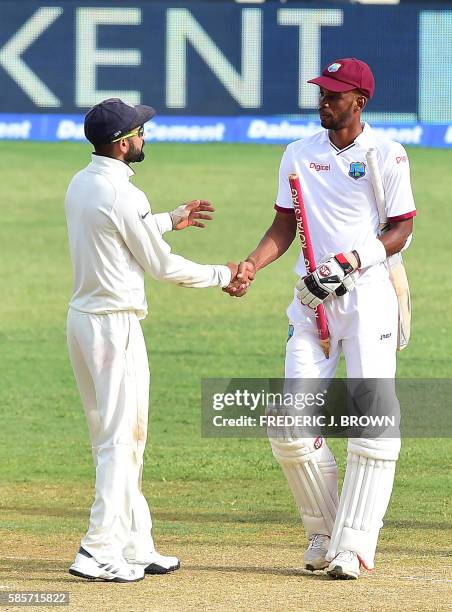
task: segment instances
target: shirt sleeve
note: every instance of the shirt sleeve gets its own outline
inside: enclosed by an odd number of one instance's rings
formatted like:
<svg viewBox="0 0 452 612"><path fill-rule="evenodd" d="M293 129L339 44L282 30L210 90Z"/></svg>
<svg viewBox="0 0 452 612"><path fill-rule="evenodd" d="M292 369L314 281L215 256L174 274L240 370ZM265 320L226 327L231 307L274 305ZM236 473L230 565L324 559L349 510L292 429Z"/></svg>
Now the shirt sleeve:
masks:
<svg viewBox="0 0 452 612"><path fill-rule="evenodd" d="M394 142L394 146L386 158L383 170L383 178L386 206L386 212L388 220L394 222L400 221L414 217L416 214L416 210L410 180L410 170L408 156L403 146Z"/></svg>
<svg viewBox="0 0 452 612"><path fill-rule="evenodd" d="M290 187L288 179L289 175L295 172L295 170L291 158L290 152L287 147L281 159L279 171L279 180L278 191L276 201L274 208L279 212L290 214L294 213L293 205Z"/></svg>
<svg viewBox="0 0 452 612"><path fill-rule="evenodd" d="M161 235L173 229L171 215L167 212L162 213L154 214L154 219Z"/></svg>
<svg viewBox="0 0 452 612"><path fill-rule="evenodd" d="M181 256L172 253L170 245L164 241L154 215L148 214L143 217L139 212L143 207L143 202L130 197L122 197L123 194L117 194L116 202L111 211L110 215L125 243L142 268L154 278L158 280L167 281L187 287L201 288L215 286L226 287L231 279L231 272L227 266L219 265L205 265L196 263Z"/></svg>

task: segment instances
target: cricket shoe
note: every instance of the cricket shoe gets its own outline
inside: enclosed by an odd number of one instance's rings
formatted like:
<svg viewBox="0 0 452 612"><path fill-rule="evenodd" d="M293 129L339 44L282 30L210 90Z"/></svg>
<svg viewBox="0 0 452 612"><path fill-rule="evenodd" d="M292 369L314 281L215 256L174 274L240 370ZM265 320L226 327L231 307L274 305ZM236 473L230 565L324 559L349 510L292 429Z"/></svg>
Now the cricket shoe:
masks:
<svg viewBox="0 0 452 612"><path fill-rule="evenodd" d="M123 583L143 580L144 576L144 568L139 565L131 565L124 560L119 562L104 563L100 563L87 551L81 546L74 562L69 569L69 574L90 580L101 580L111 582L118 582Z"/></svg>
<svg viewBox="0 0 452 612"><path fill-rule="evenodd" d="M356 553L351 551L345 551L339 553L329 564L327 571L327 573L332 579L353 580L358 578L360 574L360 562Z"/></svg>
<svg viewBox="0 0 452 612"><path fill-rule="evenodd" d="M322 534L315 534L309 537L309 545L304 554L304 558L305 568L310 571L321 570L325 569L328 565L328 561L324 560L327 553L330 541L330 537Z"/></svg>
<svg viewBox="0 0 452 612"><path fill-rule="evenodd" d="M126 557L126 560L130 563L135 564L139 564L144 567L145 574L156 574L160 575L169 573L175 571L180 568L180 562L178 558L171 556L166 556L162 555L156 551L154 551L142 559L130 559Z"/></svg>

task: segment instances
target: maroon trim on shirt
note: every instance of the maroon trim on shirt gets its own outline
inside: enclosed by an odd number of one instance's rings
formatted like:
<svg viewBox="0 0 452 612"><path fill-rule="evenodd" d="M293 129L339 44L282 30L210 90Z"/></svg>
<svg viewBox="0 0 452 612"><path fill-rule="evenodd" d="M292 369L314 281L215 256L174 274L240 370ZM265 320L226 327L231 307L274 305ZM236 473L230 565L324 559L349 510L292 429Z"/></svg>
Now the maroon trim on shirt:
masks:
<svg viewBox="0 0 452 612"><path fill-rule="evenodd" d="M274 207L275 210L282 213L289 214L294 214L294 212L295 212L293 208L287 208L278 206L278 204L275 204Z"/></svg>
<svg viewBox="0 0 452 612"><path fill-rule="evenodd" d="M392 217L388 217L388 221L393 222L397 222L409 219L415 216L416 216L416 210L413 210L413 211L396 216Z"/></svg>

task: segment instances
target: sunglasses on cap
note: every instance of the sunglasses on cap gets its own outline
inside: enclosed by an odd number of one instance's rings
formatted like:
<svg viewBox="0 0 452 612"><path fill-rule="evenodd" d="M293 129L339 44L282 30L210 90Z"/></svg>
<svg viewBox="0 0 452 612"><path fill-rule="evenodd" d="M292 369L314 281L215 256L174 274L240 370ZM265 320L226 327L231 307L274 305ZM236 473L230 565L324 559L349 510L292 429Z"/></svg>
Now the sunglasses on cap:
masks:
<svg viewBox="0 0 452 612"><path fill-rule="evenodd" d="M135 136L143 137L144 135L144 127L143 125L111 141L112 143L120 141L120 140L129 138Z"/></svg>

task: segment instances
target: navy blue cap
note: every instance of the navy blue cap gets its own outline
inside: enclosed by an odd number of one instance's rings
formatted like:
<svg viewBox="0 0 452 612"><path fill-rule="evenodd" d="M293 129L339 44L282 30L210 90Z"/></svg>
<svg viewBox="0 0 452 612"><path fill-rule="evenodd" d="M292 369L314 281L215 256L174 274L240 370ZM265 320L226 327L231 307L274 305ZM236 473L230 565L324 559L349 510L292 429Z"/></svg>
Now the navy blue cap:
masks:
<svg viewBox="0 0 452 612"><path fill-rule="evenodd" d="M84 127L85 137L94 145L101 145L109 143L127 133L149 121L156 113L153 107L142 105L132 106L117 98L110 98L99 103L91 108L85 116Z"/></svg>

